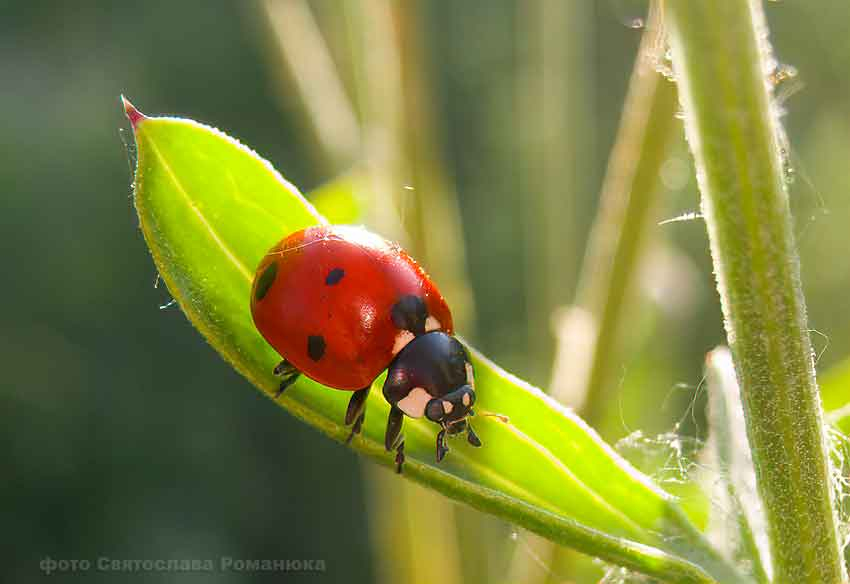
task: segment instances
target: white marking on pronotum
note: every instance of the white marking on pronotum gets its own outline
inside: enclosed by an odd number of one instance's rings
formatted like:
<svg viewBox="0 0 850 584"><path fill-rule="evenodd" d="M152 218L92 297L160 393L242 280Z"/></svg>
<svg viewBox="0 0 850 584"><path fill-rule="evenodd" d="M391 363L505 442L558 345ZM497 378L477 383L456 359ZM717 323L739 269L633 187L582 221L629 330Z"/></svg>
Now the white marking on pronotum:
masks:
<svg viewBox="0 0 850 584"><path fill-rule="evenodd" d="M464 393L462 397L462 401L464 406L469 406L471 401L471 398L469 393Z"/></svg>
<svg viewBox="0 0 850 584"><path fill-rule="evenodd" d="M395 355L399 352L411 341L415 338L415 335L411 332L407 330L401 330L395 337L394 345L392 350L392 354Z"/></svg>
<svg viewBox="0 0 850 584"><path fill-rule="evenodd" d="M471 363L467 362L465 365L466 371L466 377L467 383L470 387L474 388L474 372Z"/></svg>
<svg viewBox="0 0 850 584"><path fill-rule="evenodd" d="M443 410L446 415L450 414L453 410L453 404L447 400L443 400L442 402L442 406Z"/></svg>
<svg viewBox="0 0 850 584"><path fill-rule="evenodd" d="M412 418L419 418L424 415L427 404L433 398L423 387L413 387L407 396L398 402L397 405L405 414Z"/></svg>
<svg viewBox="0 0 850 584"><path fill-rule="evenodd" d="M426 332L430 332L436 330L440 330L442 326L440 322L433 316L428 316L425 323L425 328Z"/></svg>

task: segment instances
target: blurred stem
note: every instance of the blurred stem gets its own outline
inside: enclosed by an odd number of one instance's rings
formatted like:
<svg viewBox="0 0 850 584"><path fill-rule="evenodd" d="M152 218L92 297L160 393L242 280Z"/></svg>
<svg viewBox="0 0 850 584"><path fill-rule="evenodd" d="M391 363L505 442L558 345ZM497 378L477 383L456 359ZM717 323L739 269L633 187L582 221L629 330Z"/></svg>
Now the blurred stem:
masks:
<svg viewBox="0 0 850 584"><path fill-rule="evenodd" d="M463 277L464 256L455 200L442 171L430 127L432 118L426 108L415 18L411 17L409 4L396 5L385 0L365 0L357 5L345 3L339 11L346 22L353 74L362 127L347 96L328 47L306 0L263 0L263 5L285 62L321 145L326 164L336 172L360 158L366 169L368 187L363 197L369 201L366 222L388 237L402 241L428 268L452 303L456 324L462 328L471 311L471 295ZM366 471L375 493L387 495L373 506L372 529L376 542L378 569L388 581L427 582L431 576L429 565L433 554L440 558L440 581L450 584L461 581L461 568L454 528L454 503L372 468ZM382 551L391 548L406 558L406 562Z"/></svg>
<svg viewBox="0 0 850 584"><path fill-rule="evenodd" d="M765 507L775 583L840 583L844 577L821 409L816 382L788 198L783 179L779 144L781 129L773 109L766 74L771 62L765 21L760 2L733 0L669 0L664 6L675 71L685 116L686 133L694 156L724 321L736 368L759 492Z"/></svg>
<svg viewBox="0 0 850 584"><path fill-rule="evenodd" d="M391 3L395 19L396 43L400 58L403 105L402 144L408 167L408 179L414 190L402 190L411 201L412 210L402 217L416 253L428 267L429 273L439 282L442 293L450 300L456 329L469 332L474 308L471 290L467 278L466 256L460 212L454 187L446 172L437 131L440 127L431 105L435 102L425 52L427 35L423 34L423 16L424 4L408 1Z"/></svg>
<svg viewBox="0 0 850 584"><path fill-rule="evenodd" d="M526 286L525 290L528 343L528 366L530 377L544 384L550 373L554 349L551 321L553 310L568 300L569 291L573 288L577 261L575 250L579 242L576 226L576 200L593 152L592 132L586 131L591 117L587 75L588 63L588 8L579 3L564 2L560 0L533 0L517 3L517 40L518 50L516 130L520 176L519 181L525 203L523 207ZM581 142L571 138L581 136Z"/></svg>
<svg viewBox="0 0 850 584"><path fill-rule="evenodd" d="M344 2L340 4L340 12L346 21L356 102L362 122L362 141L361 161L365 167L368 185L366 194L369 202L364 222L381 232L383 236L400 242L408 248L410 243L405 232L402 218L405 213L403 191L407 172L402 143L403 121L403 100L401 80L401 62L396 43L392 11L386 0L365 0L361 2Z"/></svg>
<svg viewBox="0 0 850 584"><path fill-rule="evenodd" d="M595 335L591 350L559 350L553 373L552 392L555 397L573 406L584 402L584 418L593 426L598 426L604 412L609 409L613 392L610 387L617 340L620 332L620 322L627 291L637 269L648 225L652 218L658 191L658 172L666 156L675 125L676 96L674 85L663 78L656 69L661 31L657 13L653 11L638 51L618 132L603 185L599 210L591 232L591 238L578 283L578 304L591 318L595 326L573 328L574 339L560 338L558 343L587 342L587 336ZM510 573L531 583L536 576L545 576L530 568L528 554L518 550ZM549 558L555 550L544 542L534 542L540 556ZM563 22L545 13L540 26L562 26ZM536 299L536 303L547 306L546 316L550 314L552 304L546 305L544 301L552 299L550 294ZM588 370L586 363L580 362L590 356L589 373L582 379L575 371ZM562 566L571 563L566 556L557 563ZM555 160L544 159L545 166L555 166ZM570 159L560 161L560 167L570 166ZM564 550L563 556L573 555L572 551ZM559 232L548 221L554 235ZM553 31L547 36L562 36ZM540 212L545 216L549 205ZM554 269L548 265L546 273ZM585 399L574 399L579 394Z"/></svg>
<svg viewBox="0 0 850 584"><path fill-rule="evenodd" d="M360 128L351 102L339 77L328 47L306 0L263 0L262 6L279 48L278 52L286 66L321 148L323 162L330 165L332 172L337 173L354 162L360 145ZM288 96L293 85L289 83L281 83L280 95ZM281 78L281 67L275 67L276 77Z"/></svg>
<svg viewBox="0 0 850 584"><path fill-rule="evenodd" d="M532 379L540 379L542 384L551 373L555 345L552 332L552 315L556 308L565 302L574 285L579 237L576 220L578 195L585 185L594 150L590 124L593 102L589 94L593 85L590 67L591 10L585 4L558 0L530 0L517 3L517 43L518 49L516 147L520 153L520 182L526 203L523 207L526 286L525 290L528 358L526 369ZM537 584L570 572L567 561L557 575L546 569L561 551L572 560L578 553L557 546L538 536L525 532L523 541L514 547L512 560L505 579L512 584Z"/></svg>
<svg viewBox="0 0 850 584"><path fill-rule="evenodd" d="M456 202L438 155L423 69L417 2L396 3L386 0L365 0L356 4L346 4L345 10L356 71L354 76L363 126L365 158L370 179L372 204L367 222L383 234L401 241L425 265L451 303L456 326L464 331L471 309L471 296L464 277L464 252ZM454 503L408 483L400 483L394 475L377 468L366 472L368 479L379 498L372 507L374 537L377 563L386 582L432 582L434 558L439 558L440 582L458 583L463 580L461 558L463 549L458 541ZM394 549L404 561L385 551Z"/></svg>
<svg viewBox="0 0 850 584"><path fill-rule="evenodd" d="M460 584L464 581L462 574L462 546L453 527L454 505L440 494L417 484L407 481L399 481L397 476L387 469L375 468L368 473L371 539L374 543L378 581L387 583L428 584L434 582L434 559L439 558L439 584Z"/></svg>
<svg viewBox="0 0 850 584"><path fill-rule="evenodd" d="M657 203L659 170L667 155L676 124L675 114L677 105L675 86L657 71L657 60L660 56L659 36L661 32L659 19L653 13L644 33L630 82L620 124L601 192L599 210L593 226L577 289L577 306L589 314L595 334L591 349L590 366L584 381L574 373L588 367L571 361L571 355L582 355L581 351L559 351L566 361L557 363L553 383L555 395L579 408L584 418L592 425L598 425L610 408L615 391L613 380L624 306L637 269Z"/></svg>

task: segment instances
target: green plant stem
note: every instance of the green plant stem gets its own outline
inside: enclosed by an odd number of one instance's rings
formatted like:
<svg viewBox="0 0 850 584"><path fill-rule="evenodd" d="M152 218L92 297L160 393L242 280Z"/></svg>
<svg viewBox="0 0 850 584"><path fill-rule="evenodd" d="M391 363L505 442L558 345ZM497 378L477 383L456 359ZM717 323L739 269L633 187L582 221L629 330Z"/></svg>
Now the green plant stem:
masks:
<svg viewBox="0 0 850 584"><path fill-rule="evenodd" d="M771 107L771 96L764 69L770 58L761 3L736 0L670 0L665 3L665 16L688 138L694 156L725 325L736 368L759 492L765 507L775 582L792 584L841 582L844 576L830 485L830 471L797 256L779 146L781 128Z"/></svg>

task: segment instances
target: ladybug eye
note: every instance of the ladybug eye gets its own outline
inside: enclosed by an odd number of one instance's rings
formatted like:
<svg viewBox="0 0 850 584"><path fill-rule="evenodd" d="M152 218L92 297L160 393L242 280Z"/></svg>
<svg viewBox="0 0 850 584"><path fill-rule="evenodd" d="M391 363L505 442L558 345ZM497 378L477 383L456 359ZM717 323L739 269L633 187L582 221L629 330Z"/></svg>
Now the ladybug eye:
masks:
<svg viewBox="0 0 850 584"><path fill-rule="evenodd" d="M444 414L444 409L442 404L442 400L435 399L431 399L428 403L426 407L426 417L430 420L435 422L439 422L442 418Z"/></svg>

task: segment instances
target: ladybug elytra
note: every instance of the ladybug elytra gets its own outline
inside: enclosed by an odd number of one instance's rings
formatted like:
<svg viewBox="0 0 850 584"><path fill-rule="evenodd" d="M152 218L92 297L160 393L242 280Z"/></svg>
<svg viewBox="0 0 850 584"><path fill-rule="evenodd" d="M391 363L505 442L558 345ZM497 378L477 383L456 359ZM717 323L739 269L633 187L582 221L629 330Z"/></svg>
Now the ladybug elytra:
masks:
<svg viewBox="0 0 850 584"><path fill-rule="evenodd" d="M275 374L282 377L278 397L302 374L322 384L336 389L352 391L344 423L352 427L346 444L361 430L365 415L365 404L372 383L384 369L389 369L382 393L391 406L385 437L385 448L396 453L396 469L400 473L404 459L404 442L401 432L404 416L427 419L441 426L436 442L436 459L440 462L448 451L444 437L465 432L469 443L476 447L482 444L467 421L475 401L474 372L466 350L454 336L451 312L441 294L422 268L399 246L358 227L324 225L306 228L284 238L266 254L257 269L251 292L251 311L256 328L284 360L275 368Z"/></svg>

